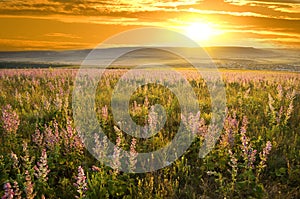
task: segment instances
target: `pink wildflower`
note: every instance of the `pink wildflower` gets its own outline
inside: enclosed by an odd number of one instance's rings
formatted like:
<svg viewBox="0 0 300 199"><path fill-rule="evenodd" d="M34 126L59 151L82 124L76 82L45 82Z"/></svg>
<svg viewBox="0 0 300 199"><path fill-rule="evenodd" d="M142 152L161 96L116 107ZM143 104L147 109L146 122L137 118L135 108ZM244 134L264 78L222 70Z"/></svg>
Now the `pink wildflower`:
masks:
<svg viewBox="0 0 300 199"><path fill-rule="evenodd" d="M80 195L75 197L77 198L82 198L86 195L84 193L86 192L87 188L86 177L83 169L80 165L78 168L78 174L76 178L76 183L74 183L74 187L75 186L77 187L77 191L79 194Z"/></svg>
<svg viewBox="0 0 300 199"><path fill-rule="evenodd" d="M12 188L9 182L5 183L3 187L5 192L4 193L4 197L3 195L2 199L13 199L14 193Z"/></svg>
<svg viewBox="0 0 300 199"><path fill-rule="evenodd" d="M25 172L26 177L25 178L26 182L25 183L25 188L26 198L29 199L34 199L35 195L37 194L35 193L34 192L34 183L33 185L31 177L28 171L27 169Z"/></svg>
<svg viewBox="0 0 300 199"><path fill-rule="evenodd" d="M12 108L10 104L8 104L2 108L2 115L1 119L3 123L3 127L6 132L12 134L16 133L18 129L18 127L20 123L19 117L15 111Z"/></svg>
<svg viewBox="0 0 300 199"><path fill-rule="evenodd" d="M47 176L50 171L48 168L47 161L47 156L46 149L43 149L42 152L42 156L41 154L40 160L37 164L37 165L34 166L35 173L34 174L38 180L43 181L41 182L45 182L49 179L48 178Z"/></svg>
<svg viewBox="0 0 300 199"><path fill-rule="evenodd" d="M134 137L131 142L130 150L129 155L129 165L130 171L134 171L136 167L137 159L138 154L136 150L136 140Z"/></svg>

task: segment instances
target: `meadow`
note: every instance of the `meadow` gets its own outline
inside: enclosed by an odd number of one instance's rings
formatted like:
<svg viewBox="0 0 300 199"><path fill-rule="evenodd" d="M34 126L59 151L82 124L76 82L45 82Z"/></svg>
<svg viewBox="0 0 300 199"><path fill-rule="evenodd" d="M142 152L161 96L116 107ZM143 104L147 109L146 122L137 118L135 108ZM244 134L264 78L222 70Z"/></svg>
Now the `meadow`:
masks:
<svg viewBox="0 0 300 199"><path fill-rule="evenodd" d="M77 69L52 69L0 69L0 76L0 183L3 187L0 191L0 195L3 199L14 198L170 198L300 198L300 73L267 71L233 70L220 70L225 84L227 105L226 116L220 138L211 152L203 158L199 158L198 153L208 129L211 117L211 103L205 81L196 77L191 70L181 70L192 86L198 97L200 114L186 118L186 123L192 125L194 120L202 121L195 128L196 139L185 153L169 166L156 171L144 173L127 173L106 166L94 158L86 149L75 127L72 108L72 95ZM155 84L144 86L134 92L130 99L130 115L135 122L142 125L149 124L156 126L160 121L157 117L148 115L152 105L159 103L165 108L167 116L166 124L160 132L149 139L136 139L119 130L110 110L110 98L117 82L126 69L112 69L106 71L98 86L95 101L95 109L98 120L107 137L119 147L132 153L131 166L135 167L137 163L134 157L138 153L158 149L170 141L176 133L181 118L178 101L171 91ZM100 140L95 136L96 145L95 150L99 150L107 144L107 140ZM116 146L114 164L120 163L120 157Z"/></svg>

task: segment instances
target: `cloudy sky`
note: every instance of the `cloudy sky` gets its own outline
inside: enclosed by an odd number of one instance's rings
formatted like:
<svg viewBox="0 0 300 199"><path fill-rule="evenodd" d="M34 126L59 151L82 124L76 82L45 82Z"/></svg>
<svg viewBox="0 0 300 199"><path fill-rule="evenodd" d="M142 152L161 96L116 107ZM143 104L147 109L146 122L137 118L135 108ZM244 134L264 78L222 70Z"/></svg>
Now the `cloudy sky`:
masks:
<svg viewBox="0 0 300 199"><path fill-rule="evenodd" d="M271 47L300 48L300 0L204 0L194 1L183 0L177 1L165 0L49 0L0 0L0 51L17 50L53 50L93 48L106 39L120 32L131 29L151 26L168 28L186 35L204 46L238 46Z"/></svg>

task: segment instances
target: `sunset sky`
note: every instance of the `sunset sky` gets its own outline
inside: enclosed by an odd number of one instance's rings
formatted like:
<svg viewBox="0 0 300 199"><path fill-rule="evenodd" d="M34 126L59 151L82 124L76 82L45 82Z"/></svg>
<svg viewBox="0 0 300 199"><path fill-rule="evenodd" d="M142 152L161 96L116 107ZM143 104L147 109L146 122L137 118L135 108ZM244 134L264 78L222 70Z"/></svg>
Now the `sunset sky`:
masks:
<svg viewBox="0 0 300 199"><path fill-rule="evenodd" d="M0 0L0 51L23 50L56 50L93 48L106 39L119 32L131 29L151 26L162 27L177 31L186 35L203 46L241 46L295 48L300 48L300 0L209 0L191 1L183 0L179 1L157 0L152 1L147 0L48 0Z"/></svg>

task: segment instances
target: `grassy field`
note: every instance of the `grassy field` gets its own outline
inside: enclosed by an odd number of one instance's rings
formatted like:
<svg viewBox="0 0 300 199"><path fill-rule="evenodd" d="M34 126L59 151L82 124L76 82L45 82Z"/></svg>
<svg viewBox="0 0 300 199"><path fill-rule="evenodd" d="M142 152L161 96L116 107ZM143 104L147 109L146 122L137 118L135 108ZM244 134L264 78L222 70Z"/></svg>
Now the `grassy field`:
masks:
<svg viewBox="0 0 300 199"><path fill-rule="evenodd" d="M0 191L0 195L4 198L61 198L258 198L300 198L300 73L284 72L240 70L220 70L225 84L227 105L226 117L221 135L214 149L205 158L199 158L198 153L207 132L211 117L211 102L205 81L197 77L192 70L179 70L188 80L198 97L200 115L189 117L187 122L200 121L195 130L196 138L188 150L174 162L162 169L146 173L127 173L105 166L94 158L86 149L75 128L72 109L72 95L77 69L52 69L0 69L0 106L1 110L0 121L0 184L4 186ZM176 133L181 119L178 100L168 89L152 84L139 88L130 98L130 114L134 122L142 125L149 124L158 125L160 120L147 116L152 105L159 103L166 109L167 119L164 129L149 139L136 139L117 129L110 107L110 99L117 81L128 70L124 69L107 70L99 83L95 100L98 120L107 137L119 147L129 151L133 154L131 161L133 168L136 163L134 154L158 149L170 141ZM95 139L96 146L105 146L107 141ZM116 151L113 162L118 162L121 158Z"/></svg>

